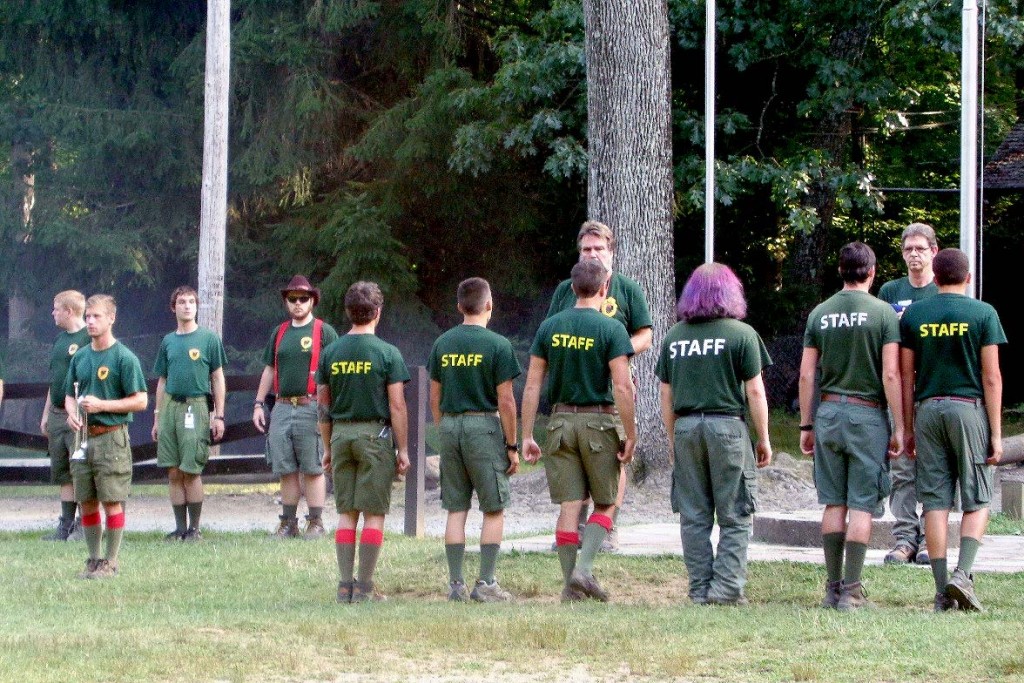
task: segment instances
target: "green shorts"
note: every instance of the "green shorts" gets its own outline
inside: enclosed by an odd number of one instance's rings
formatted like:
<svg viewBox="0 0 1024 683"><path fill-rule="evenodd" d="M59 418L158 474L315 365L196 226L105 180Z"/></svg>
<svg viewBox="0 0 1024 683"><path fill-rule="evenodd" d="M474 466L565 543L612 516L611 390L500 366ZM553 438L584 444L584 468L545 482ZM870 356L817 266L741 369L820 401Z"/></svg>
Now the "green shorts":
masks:
<svg viewBox="0 0 1024 683"><path fill-rule="evenodd" d="M52 408L47 413L46 431L48 438L48 452L50 460L51 483L59 485L72 484L72 477L69 458L71 453L76 449L76 433L67 423L67 413L62 410L58 411Z"/></svg>
<svg viewBox="0 0 1024 683"><path fill-rule="evenodd" d="M460 512L470 510L473 490L477 492L480 510L486 513L503 510L509 505L510 499L509 477L506 473L510 465L500 421L497 416L473 415L444 415L440 424L441 455L440 460L440 485L442 508L452 512Z"/></svg>
<svg viewBox="0 0 1024 683"><path fill-rule="evenodd" d="M389 427L382 436L385 425L381 421L363 422L347 422L337 421L333 423L331 442L332 468L337 513L357 511L369 514L382 515L389 513L392 487L396 473L397 458Z"/></svg>
<svg viewBox="0 0 1024 683"><path fill-rule="evenodd" d="M834 402L821 402L814 421L815 433L813 468L819 503L831 506L843 506L863 512L873 512L880 501L887 497L891 488L887 455L890 433L889 421L885 409Z"/></svg>
<svg viewBox="0 0 1024 683"><path fill-rule="evenodd" d="M917 456L917 474L916 483L917 499L922 503L924 511L952 509L956 487L959 482L963 512L971 512L988 507L992 493L992 466L986 464L990 445L990 428L985 408L980 404L944 399L931 399L919 404L916 411L915 432Z"/></svg>
<svg viewBox="0 0 1024 683"><path fill-rule="evenodd" d="M619 432L621 422L616 415L593 413L553 413L548 421L545 466L552 503L584 500L589 494L597 507L615 504L621 463L616 457L621 443Z"/></svg>
<svg viewBox="0 0 1024 683"><path fill-rule="evenodd" d="M315 401L305 406L299 405L293 406L289 402L278 401L272 410L267 443L267 455L273 471L278 476L292 474L300 471L304 474L311 475L323 474L323 446L317 419L317 407Z"/></svg>
<svg viewBox="0 0 1024 683"><path fill-rule="evenodd" d="M163 406L159 418L157 449L157 465L166 468L177 468L183 472L196 475L200 474L209 458L210 432L209 407L205 396L190 397L183 402L174 401L168 397ZM193 416L193 428L186 427L186 416L190 408Z"/></svg>
<svg viewBox="0 0 1024 683"><path fill-rule="evenodd" d="M71 460L71 467L76 501L124 502L129 495L132 476L132 462L130 441L127 427L123 425L120 429L97 436L88 436L86 460Z"/></svg>

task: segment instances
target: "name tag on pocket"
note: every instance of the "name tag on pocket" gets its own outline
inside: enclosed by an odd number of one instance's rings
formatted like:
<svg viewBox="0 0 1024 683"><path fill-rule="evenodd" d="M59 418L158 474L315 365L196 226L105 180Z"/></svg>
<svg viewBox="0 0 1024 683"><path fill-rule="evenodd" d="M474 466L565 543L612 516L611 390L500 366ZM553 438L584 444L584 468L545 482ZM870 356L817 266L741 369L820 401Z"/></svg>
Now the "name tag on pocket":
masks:
<svg viewBox="0 0 1024 683"><path fill-rule="evenodd" d="M184 417L184 429L195 430L195 416L192 412L191 406L190 405Z"/></svg>

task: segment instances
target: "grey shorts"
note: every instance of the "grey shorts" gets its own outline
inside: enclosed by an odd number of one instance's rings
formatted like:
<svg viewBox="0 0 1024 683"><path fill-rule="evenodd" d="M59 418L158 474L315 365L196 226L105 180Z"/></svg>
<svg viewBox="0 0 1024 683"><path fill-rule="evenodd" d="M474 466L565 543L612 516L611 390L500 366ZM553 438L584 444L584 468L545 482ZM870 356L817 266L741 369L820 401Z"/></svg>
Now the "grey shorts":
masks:
<svg viewBox="0 0 1024 683"><path fill-rule="evenodd" d="M844 506L858 511L873 512L879 503L888 496L891 488L887 456L890 433L888 417L884 409L837 402L822 402L818 408L815 420L814 477L819 503L832 506Z"/></svg>
<svg viewBox="0 0 1024 683"><path fill-rule="evenodd" d="M323 456L323 446L317 419L317 407L315 402L294 406L287 402L278 401L272 411L267 443L267 455L274 473L278 476L292 474L300 471L304 474L315 475L323 474L322 460Z"/></svg>
<svg viewBox="0 0 1024 683"><path fill-rule="evenodd" d="M440 483L442 506L445 510L456 512L469 511L473 490L477 492L480 509L484 512L495 512L505 509L510 501L510 490L507 472L510 462L505 448L504 437L498 416L470 415L444 415L440 424L441 453L440 458Z"/></svg>
<svg viewBox="0 0 1024 683"><path fill-rule="evenodd" d="M918 404L915 422L915 433L917 456L916 496L926 511L952 509L956 488L959 482L963 511L970 512L988 507L992 493L992 467L985 462L989 454L990 430L986 410L981 404L944 399L931 399Z"/></svg>

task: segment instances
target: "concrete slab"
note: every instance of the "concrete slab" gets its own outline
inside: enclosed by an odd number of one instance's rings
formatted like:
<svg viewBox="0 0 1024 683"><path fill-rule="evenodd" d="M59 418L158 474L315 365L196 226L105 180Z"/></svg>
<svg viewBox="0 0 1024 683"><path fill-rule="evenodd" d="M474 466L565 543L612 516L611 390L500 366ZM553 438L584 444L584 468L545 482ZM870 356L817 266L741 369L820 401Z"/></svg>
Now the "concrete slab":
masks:
<svg viewBox="0 0 1024 683"><path fill-rule="evenodd" d="M806 510L787 513L780 512L766 513L759 513L754 516L753 533L752 537L754 541L770 544L822 548L821 529L821 510ZM892 532L896 519L887 511L882 518L873 520L871 537L868 545L870 549L888 550L893 547L895 540ZM950 513L948 529L948 547L955 548L959 546L961 513Z"/></svg>

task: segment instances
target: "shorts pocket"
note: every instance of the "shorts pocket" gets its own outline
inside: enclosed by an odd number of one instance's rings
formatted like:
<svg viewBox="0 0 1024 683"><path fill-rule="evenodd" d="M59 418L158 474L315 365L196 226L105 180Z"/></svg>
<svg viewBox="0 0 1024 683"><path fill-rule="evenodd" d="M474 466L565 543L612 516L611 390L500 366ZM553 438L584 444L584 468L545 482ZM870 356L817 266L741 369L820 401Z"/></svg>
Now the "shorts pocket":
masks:
<svg viewBox="0 0 1024 683"><path fill-rule="evenodd" d="M564 441L564 435L567 422L561 418L553 418L549 420L547 427L547 435L545 452L550 454L559 450Z"/></svg>
<svg viewBox="0 0 1024 683"><path fill-rule="evenodd" d="M746 517L754 514L757 510L757 505L756 501L757 493L757 483L756 472L744 471L740 484L736 502L736 511L738 515Z"/></svg>
<svg viewBox="0 0 1024 683"><path fill-rule="evenodd" d="M886 500L889 496L892 490L892 482L890 474L887 467L883 465L880 469L878 475L878 487L880 498L880 500Z"/></svg>
<svg viewBox="0 0 1024 683"><path fill-rule="evenodd" d="M587 430L593 432L599 432L601 436L593 435L588 440L591 452L596 453L604 453L608 447L613 446L617 450L622 447L624 440L619 433L615 420L608 416L603 416L599 419L589 420L586 423ZM607 433L614 433L614 439L607 439Z"/></svg>

